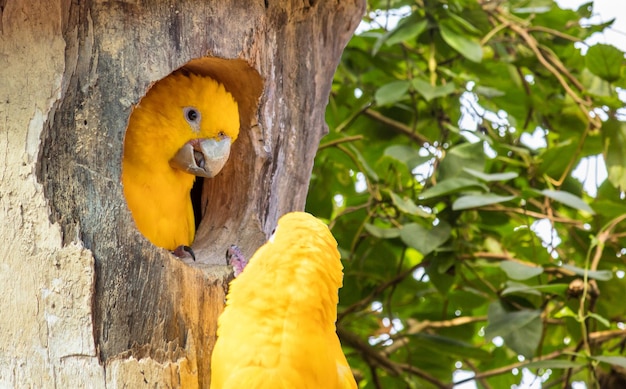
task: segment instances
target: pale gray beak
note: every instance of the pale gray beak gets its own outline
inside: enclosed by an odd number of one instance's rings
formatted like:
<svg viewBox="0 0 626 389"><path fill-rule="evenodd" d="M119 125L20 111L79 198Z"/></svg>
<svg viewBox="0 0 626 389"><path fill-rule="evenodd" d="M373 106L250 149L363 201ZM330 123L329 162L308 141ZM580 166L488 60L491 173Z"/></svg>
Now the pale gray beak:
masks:
<svg viewBox="0 0 626 389"><path fill-rule="evenodd" d="M222 169L229 158L231 141L230 137L226 137L220 140L208 139L194 139L186 143L169 162L171 167L178 169L197 176L211 178L217 175Z"/></svg>

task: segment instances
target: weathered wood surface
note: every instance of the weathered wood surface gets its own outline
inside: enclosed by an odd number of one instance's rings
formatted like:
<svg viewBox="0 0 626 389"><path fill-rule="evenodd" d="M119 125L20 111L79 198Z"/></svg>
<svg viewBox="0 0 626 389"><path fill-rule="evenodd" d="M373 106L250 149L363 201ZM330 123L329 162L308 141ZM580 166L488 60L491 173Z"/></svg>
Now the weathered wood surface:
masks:
<svg viewBox="0 0 626 389"><path fill-rule="evenodd" d="M0 301L0 386L77 387L88 381L92 387L113 387L142 382L163 386L208 387L210 353L214 341L217 316L222 308L229 272L222 264L227 245L238 244L248 257L271 231L281 213L303 208L314 155L325 128L324 113L333 73L341 53L364 11L364 1L161 1L56 1L14 0L0 3L0 282L4 296ZM194 59L208 56L239 61L201 60L188 63L188 69L213 75L223 81L241 104L242 133L222 174L205 182L204 193L209 205L194 247L204 263L186 264L148 243L136 230L124 202L120 180L120 164L125 126L132 107L152 83Z"/></svg>

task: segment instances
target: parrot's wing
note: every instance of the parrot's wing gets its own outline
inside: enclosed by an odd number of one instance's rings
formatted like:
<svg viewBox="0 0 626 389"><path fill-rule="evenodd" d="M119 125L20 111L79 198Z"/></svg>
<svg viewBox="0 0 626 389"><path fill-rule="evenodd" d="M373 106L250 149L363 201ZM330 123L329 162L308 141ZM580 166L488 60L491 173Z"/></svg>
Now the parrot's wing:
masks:
<svg viewBox="0 0 626 389"><path fill-rule="evenodd" d="M339 340L336 334L334 334L336 338L336 345L334 348L335 357L337 368L337 372L339 384L338 387L342 389L357 389L357 387L354 376L349 365L341 347Z"/></svg>
<svg viewBox="0 0 626 389"><path fill-rule="evenodd" d="M357 386L354 377L350 368L348 365L344 365L338 364L337 367L338 368L339 384L341 389L357 389Z"/></svg>

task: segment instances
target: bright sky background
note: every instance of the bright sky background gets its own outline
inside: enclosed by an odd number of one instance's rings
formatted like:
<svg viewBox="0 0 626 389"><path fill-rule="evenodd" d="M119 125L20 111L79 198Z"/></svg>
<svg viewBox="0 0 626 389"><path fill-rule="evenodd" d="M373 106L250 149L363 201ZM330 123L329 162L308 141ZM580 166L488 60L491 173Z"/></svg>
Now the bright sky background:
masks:
<svg viewBox="0 0 626 389"><path fill-rule="evenodd" d="M595 0L593 11L594 17L589 21L593 24L597 24L615 18L616 20L611 28L607 29L605 33L596 33L588 42L589 44L598 43L604 43L611 44L619 48L623 51L626 51L626 1L622 0ZM577 9L581 5L590 0L554 0L563 8Z"/></svg>

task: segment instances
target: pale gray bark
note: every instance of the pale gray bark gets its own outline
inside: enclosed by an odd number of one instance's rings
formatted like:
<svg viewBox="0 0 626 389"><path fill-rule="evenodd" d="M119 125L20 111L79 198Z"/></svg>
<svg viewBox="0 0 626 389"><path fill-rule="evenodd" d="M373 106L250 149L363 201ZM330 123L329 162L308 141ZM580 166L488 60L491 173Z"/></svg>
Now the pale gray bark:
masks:
<svg viewBox="0 0 626 389"><path fill-rule="evenodd" d="M0 386L69 387L114 387L146 382L159 387L208 387L210 354L215 339L216 319L222 308L230 272L223 264L226 247L237 243L248 257L261 244L282 213L303 208L315 152L325 131L324 114L333 75L342 50L364 12L363 0L333 1L129 1L125 2L0 0L0 287ZM182 66L222 80L240 104L242 130L223 173L205 182L204 195L209 204L194 246L201 263L188 264L151 245L136 230L121 193L120 169L124 132L129 112L150 84Z"/></svg>

